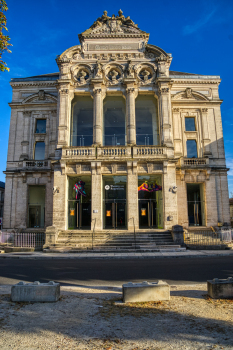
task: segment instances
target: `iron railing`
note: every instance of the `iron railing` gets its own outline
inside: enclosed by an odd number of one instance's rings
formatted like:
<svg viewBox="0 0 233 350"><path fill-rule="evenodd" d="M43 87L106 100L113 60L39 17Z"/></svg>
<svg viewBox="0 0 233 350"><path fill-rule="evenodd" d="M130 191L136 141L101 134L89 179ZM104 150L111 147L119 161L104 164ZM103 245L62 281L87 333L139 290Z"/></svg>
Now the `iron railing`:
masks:
<svg viewBox="0 0 233 350"><path fill-rule="evenodd" d="M40 232L32 233L25 233L5 232L1 232L0 230L0 243L5 245L8 246L15 247L19 247L34 248L38 250L42 250L43 246L45 243L45 233Z"/></svg>
<svg viewBox="0 0 233 350"><path fill-rule="evenodd" d="M185 230L184 237L184 243L188 246L205 246L226 245L227 243L231 243L233 238L233 230L229 229L230 230L222 230L218 231L210 230L194 230L188 229L190 230Z"/></svg>

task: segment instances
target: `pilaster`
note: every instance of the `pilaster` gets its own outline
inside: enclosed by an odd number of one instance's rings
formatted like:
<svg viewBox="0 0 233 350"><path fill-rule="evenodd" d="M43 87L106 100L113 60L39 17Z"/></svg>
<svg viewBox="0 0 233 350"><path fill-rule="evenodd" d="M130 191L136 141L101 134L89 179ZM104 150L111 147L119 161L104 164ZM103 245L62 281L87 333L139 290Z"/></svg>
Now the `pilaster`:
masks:
<svg viewBox="0 0 233 350"><path fill-rule="evenodd" d="M138 181L137 166L137 162L135 161L128 161L127 164L127 212L128 226L128 230L134 230L134 224L136 229L140 228L139 227L138 206Z"/></svg>
<svg viewBox="0 0 233 350"><path fill-rule="evenodd" d="M91 162L92 179L91 194L92 212L92 216L91 229L94 230L102 230L103 228L102 221L103 223L102 216L102 183L101 166L101 162Z"/></svg>
<svg viewBox="0 0 233 350"><path fill-rule="evenodd" d="M159 90L159 110L160 132L160 137L161 145L165 145L169 147L173 147L173 132L172 117L171 106L170 85L170 79L168 78L159 78L157 79Z"/></svg>
<svg viewBox="0 0 233 350"><path fill-rule="evenodd" d="M58 117L59 121L58 126L58 143L57 148L61 148L64 146L68 146L69 144L69 138L70 122L71 106L71 102L74 95L73 89L72 91L70 81L60 81L58 87L59 96L58 101Z"/></svg>
<svg viewBox="0 0 233 350"><path fill-rule="evenodd" d="M178 224L177 205L177 200L176 179L176 168L175 163L168 163L167 166L167 171L164 171L163 180L163 194L164 216L164 229L171 229L173 225L174 225Z"/></svg>

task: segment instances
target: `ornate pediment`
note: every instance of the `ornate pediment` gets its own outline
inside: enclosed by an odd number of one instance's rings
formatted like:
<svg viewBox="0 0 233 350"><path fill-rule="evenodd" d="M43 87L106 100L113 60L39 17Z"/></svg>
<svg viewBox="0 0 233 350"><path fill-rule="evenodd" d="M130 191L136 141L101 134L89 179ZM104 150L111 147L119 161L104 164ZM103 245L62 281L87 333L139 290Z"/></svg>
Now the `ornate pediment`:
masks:
<svg viewBox="0 0 233 350"><path fill-rule="evenodd" d="M201 93L198 92L193 90L190 88L186 88L186 90L184 91L179 92L172 97L172 100L197 100L201 101L202 100L209 101L209 99Z"/></svg>
<svg viewBox="0 0 233 350"><path fill-rule="evenodd" d="M26 98L22 101L22 104L26 104L30 103L37 104L51 103L55 103L57 102L57 98L54 96L45 92L44 90L39 90L38 93L31 95Z"/></svg>
<svg viewBox="0 0 233 350"><path fill-rule="evenodd" d="M107 11L104 11L103 15L96 20L91 27L81 34L79 36L80 42L82 42L84 38L118 37L140 37L146 39L146 43L149 38L149 34L139 29L137 24L132 21L129 16L127 17L124 16L122 11L120 9L118 12L118 16L112 15L110 18L107 14Z"/></svg>

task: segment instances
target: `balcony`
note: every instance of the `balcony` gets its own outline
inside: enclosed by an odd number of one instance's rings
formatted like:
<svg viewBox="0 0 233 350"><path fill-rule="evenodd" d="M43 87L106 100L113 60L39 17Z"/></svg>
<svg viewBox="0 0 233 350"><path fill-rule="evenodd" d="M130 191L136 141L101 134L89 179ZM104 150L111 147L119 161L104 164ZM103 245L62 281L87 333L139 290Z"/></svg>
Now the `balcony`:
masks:
<svg viewBox="0 0 233 350"><path fill-rule="evenodd" d="M167 158L167 148L158 146L103 146L99 147L67 147L62 149L62 159L73 160L82 160L86 161L91 160L123 160L142 159L146 160L147 159L162 159Z"/></svg>
<svg viewBox="0 0 233 350"><path fill-rule="evenodd" d="M180 166L183 167L201 167L209 165L209 158L180 158Z"/></svg>
<svg viewBox="0 0 233 350"><path fill-rule="evenodd" d="M48 160L34 161L36 160L29 160L27 161L23 161L23 168L31 170L38 169L50 169L51 167L50 161Z"/></svg>

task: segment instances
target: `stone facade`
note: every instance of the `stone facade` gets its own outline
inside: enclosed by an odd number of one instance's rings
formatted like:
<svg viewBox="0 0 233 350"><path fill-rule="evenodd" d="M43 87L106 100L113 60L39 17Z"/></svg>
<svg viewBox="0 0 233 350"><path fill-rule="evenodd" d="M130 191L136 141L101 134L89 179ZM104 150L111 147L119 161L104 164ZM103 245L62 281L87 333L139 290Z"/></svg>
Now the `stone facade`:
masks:
<svg viewBox="0 0 233 350"><path fill-rule="evenodd" d="M1 220L3 218L4 204L4 197L5 187L5 183L0 181L0 216ZM2 227L2 221L0 224L0 230Z"/></svg>
<svg viewBox="0 0 233 350"><path fill-rule="evenodd" d="M139 29L137 25L120 11L117 16L109 17L106 12L87 30L79 35L80 44L69 48L57 58L59 73L33 77L12 79L13 98L10 104L12 109L6 175L6 189L4 215L4 229L27 228L45 228L52 225L56 231L83 227L79 222L85 222L84 210L89 210L89 229L102 230L107 227L104 223L107 215L118 216L118 226L123 225L126 230L146 228L158 228L169 229L178 224L184 226L211 226L226 222L230 224L227 177L220 106L222 102L219 97L218 88L221 80L219 76L208 76L170 71L172 56L156 46L148 44L149 34ZM93 113L92 141L90 145L85 144L87 136L77 135L75 146L71 140L75 129L73 118L75 107L74 101L92 97ZM110 146L106 132L106 111L104 105L107 100L111 103L117 97L125 107L125 143L118 142L114 133ZM124 214L122 204L114 198L107 209L106 190L109 186L103 188L103 177L114 181L126 178ZM82 204L81 197L76 200L70 190L70 180L90 179L91 187L89 209ZM140 131L138 119L145 110L151 123L151 133ZM157 192L140 198L143 204L139 206L139 182L141 178L146 179L142 185L149 184L150 188L144 188L145 192ZM153 104L156 111L152 112L143 99ZM40 146L43 151L43 158L35 155ZM36 128L41 123L46 123L46 130ZM69 224L71 215L76 215L74 220ZM117 185L117 190L124 188ZM146 221L141 216L146 216Z"/></svg>

